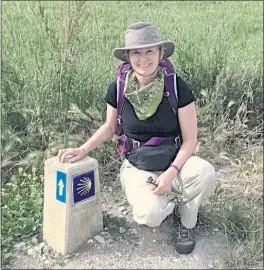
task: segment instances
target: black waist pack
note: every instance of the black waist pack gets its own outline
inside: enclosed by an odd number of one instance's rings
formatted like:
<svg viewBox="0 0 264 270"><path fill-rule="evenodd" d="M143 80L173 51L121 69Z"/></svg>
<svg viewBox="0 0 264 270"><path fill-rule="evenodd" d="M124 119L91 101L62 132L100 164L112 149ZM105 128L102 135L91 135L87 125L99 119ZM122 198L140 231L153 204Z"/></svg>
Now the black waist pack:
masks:
<svg viewBox="0 0 264 270"><path fill-rule="evenodd" d="M165 171L171 164L175 158L179 150L179 147L177 147L173 144L161 144L159 145L144 145L134 149L129 153L126 157L130 163L140 170L151 171Z"/></svg>

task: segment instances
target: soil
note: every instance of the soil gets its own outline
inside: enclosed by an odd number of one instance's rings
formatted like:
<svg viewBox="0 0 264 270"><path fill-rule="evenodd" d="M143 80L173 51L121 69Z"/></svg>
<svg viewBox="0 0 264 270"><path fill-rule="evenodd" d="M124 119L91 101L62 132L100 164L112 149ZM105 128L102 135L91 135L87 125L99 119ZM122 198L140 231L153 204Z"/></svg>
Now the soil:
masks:
<svg viewBox="0 0 264 270"><path fill-rule="evenodd" d="M132 218L131 208L126 199L121 189L119 181L115 181L101 186L103 207L104 221L104 231L98 236L88 240L84 246L77 253L62 257L47 247L44 251L45 243L32 245L28 246L27 244L21 246L17 249L15 258L12 263L7 269L224 269L222 252L226 249L226 244L224 234L217 228L213 228L205 222L199 219L195 228L196 236L196 246L194 250L191 254L185 255L178 254L174 246L174 236L176 226L171 215L158 228L150 228L146 226L135 223Z"/></svg>

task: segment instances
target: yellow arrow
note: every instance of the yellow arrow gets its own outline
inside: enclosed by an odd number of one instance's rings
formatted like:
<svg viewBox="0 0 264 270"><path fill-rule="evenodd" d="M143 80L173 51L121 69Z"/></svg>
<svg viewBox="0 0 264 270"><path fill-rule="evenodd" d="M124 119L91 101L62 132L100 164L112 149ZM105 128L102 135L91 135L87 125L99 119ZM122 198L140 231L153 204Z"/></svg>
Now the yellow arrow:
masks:
<svg viewBox="0 0 264 270"><path fill-rule="evenodd" d="M63 191L64 185L62 180L61 178L58 184L59 188L59 196L62 196L63 195Z"/></svg>

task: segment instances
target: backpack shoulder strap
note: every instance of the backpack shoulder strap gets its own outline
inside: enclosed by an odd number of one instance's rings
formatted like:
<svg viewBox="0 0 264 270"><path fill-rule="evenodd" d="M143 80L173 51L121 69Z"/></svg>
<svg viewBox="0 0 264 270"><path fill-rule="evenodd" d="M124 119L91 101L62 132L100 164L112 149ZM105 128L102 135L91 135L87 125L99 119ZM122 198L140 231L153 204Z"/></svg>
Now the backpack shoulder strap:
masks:
<svg viewBox="0 0 264 270"><path fill-rule="evenodd" d="M117 130L116 134L119 136L121 135L123 130L122 127L122 119L124 107L125 102L124 95L125 82L126 76L131 67L130 66L128 63L121 63L117 70L116 74L117 78L117 85L116 89L117 91L116 100L118 113L117 120Z"/></svg>
<svg viewBox="0 0 264 270"><path fill-rule="evenodd" d="M116 99L117 103L117 107L118 113L120 116L122 113L124 100L124 96L125 80L125 74L118 76L117 79L117 101Z"/></svg>
<svg viewBox="0 0 264 270"><path fill-rule="evenodd" d="M131 68L130 64L126 63L127 62L122 62L117 69L115 74L117 78L117 99L116 101L118 105L119 95L120 97L119 91L122 90L122 95L124 89L121 88L125 85L122 85L120 88L120 81L123 84L125 84L125 79L126 75Z"/></svg>
<svg viewBox="0 0 264 270"><path fill-rule="evenodd" d="M124 99L125 78L125 74L123 74L117 77L117 98L117 109L118 113L117 118L117 130L116 134L119 136L121 135L122 131L122 118L124 107L125 100Z"/></svg>
<svg viewBox="0 0 264 270"><path fill-rule="evenodd" d="M165 68L165 80L166 92L165 94L169 101L173 111L175 115L177 115L178 105L178 100L177 81L177 77L176 72L168 73L168 72Z"/></svg>

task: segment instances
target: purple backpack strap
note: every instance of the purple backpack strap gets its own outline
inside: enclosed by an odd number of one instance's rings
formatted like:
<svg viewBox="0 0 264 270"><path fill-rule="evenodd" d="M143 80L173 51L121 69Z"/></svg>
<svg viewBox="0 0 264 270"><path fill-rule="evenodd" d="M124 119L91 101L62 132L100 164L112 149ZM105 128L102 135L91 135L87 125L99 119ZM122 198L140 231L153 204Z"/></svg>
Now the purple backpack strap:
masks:
<svg viewBox="0 0 264 270"><path fill-rule="evenodd" d="M164 60L161 60L159 65L162 67L165 72L165 78L166 90L167 90L165 94L169 101L173 111L175 115L177 114L178 104L177 84L177 78L176 73L171 62L167 59L162 59Z"/></svg>
<svg viewBox="0 0 264 270"><path fill-rule="evenodd" d="M124 97L125 79L125 74L121 74L117 79L117 108L118 112L117 119L117 129L116 133L119 137L121 135L122 131L122 118L124 107Z"/></svg>
<svg viewBox="0 0 264 270"><path fill-rule="evenodd" d="M174 143L176 147L180 147L181 143L180 138L179 136L175 137L176 136L173 136L169 137L153 137L146 142L141 145L149 146L158 145L163 142L168 141L170 141Z"/></svg>
<svg viewBox="0 0 264 270"><path fill-rule="evenodd" d="M124 108L125 101L124 94L125 82L126 76L129 71L131 68L130 64L126 63L122 63L119 67L116 74L118 75L117 78L117 108L118 112L117 121L117 133L116 131L117 136L121 136L122 132L123 132L122 123L122 119Z"/></svg>
<svg viewBox="0 0 264 270"><path fill-rule="evenodd" d="M152 146L150 145L158 145L163 142L167 140L170 140L176 138L174 137L153 137L146 142L145 141L144 145Z"/></svg>
<svg viewBox="0 0 264 270"><path fill-rule="evenodd" d="M160 65L163 69L165 72L165 80L166 90L167 90L165 94L169 101L173 111L175 115L177 115L178 103L177 84L177 76L172 64L169 60L162 60L160 64Z"/></svg>
<svg viewBox="0 0 264 270"><path fill-rule="evenodd" d="M159 66L166 70L168 73L168 74L173 73L175 73L172 63L167 59L162 59L159 64Z"/></svg>
<svg viewBox="0 0 264 270"><path fill-rule="evenodd" d="M173 111L175 115L177 115L178 103L177 87L176 74L174 73L172 74L170 74L166 75L166 81L165 79L166 87L166 96L167 96Z"/></svg>

